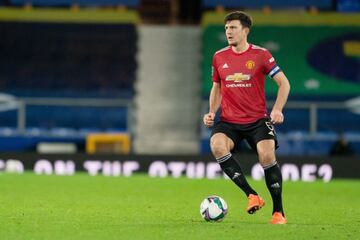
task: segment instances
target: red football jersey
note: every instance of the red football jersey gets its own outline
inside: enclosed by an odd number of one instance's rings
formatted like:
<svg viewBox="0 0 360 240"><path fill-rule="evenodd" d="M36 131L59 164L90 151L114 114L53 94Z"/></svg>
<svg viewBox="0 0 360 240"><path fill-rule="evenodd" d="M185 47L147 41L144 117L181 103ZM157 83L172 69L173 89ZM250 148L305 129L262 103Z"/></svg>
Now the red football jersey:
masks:
<svg viewBox="0 0 360 240"><path fill-rule="evenodd" d="M224 48L218 51L214 54L212 66L212 80L221 84L221 120L226 122L242 124L252 123L262 118L268 117L266 106L265 93L264 89L266 74L273 78L280 70L270 52L263 48L250 44L248 49L242 53L235 53L230 46Z"/></svg>

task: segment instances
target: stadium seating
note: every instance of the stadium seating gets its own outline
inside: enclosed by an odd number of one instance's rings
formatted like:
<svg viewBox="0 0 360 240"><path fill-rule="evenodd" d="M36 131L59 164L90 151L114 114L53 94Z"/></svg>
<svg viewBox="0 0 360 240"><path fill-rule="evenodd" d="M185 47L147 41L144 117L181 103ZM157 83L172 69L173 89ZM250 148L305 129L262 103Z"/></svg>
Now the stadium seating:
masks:
<svg viewBox="0 0 360 240"><path fill-rule="evenodd" d="M74 14L68 10L44 10L34 9L30 11L19 9L0 9L4 14L0 16L0 36L6 36L0 38L0 81L2 96L0 103L0 151L35 151L38 142L55 142L74 143L79 151L84 150L86 136L90 133L97 132L129 132L129 118L131 110L130 106L134 95L134 86L137 63L135 59L137 51L136 13L128 10L124 11L102 12L98 10L80 10ZM24 101L25 107L25 113L19 110L18 100ZM29 13L37 21L24 20ZM48 20L47 16L56 16L53 20Z"/></svg>
<svg viewBox="0 0 360 240"><path fill-rule="evenodd" d="M0 38L1 53L0 60L0 76L2 91L9 93L17 97L35 97L113 98L131 99L134 93L135 74L137 66L135 59L137 49L136 45L137 33L133 24L97 24L37 23L15 22L0 22L0 35L7 38ZM54 127L65 127L77 129L95 127L101 129L113 128L122 129L127 129L127 115L128 111L126 107L110 107L103 108L95 107L68 107L56 106L48 107L45 101L43 106L28 106L26 110L27 119L26 126L31 127L49 128ZM14 110L0 113L0 126L15 127L17 114Z"/></svg>
<svg viewBox="0 0 360 240"><path fill-rule="evenodd" d="M336 9L337 7L337 11L342 12L359 12L360 10L360 2L357 0L337 0L336 2L337 4Z"/></svg>
<svg viewBox="0 0 360 240"><path fill-rule="evenodd" d="M137 35L134 24L74 24L58 23L54 24L48 23L0 22L0 35L8 37L0 39L1 50L0 61L0 76L3 90L16 89L20 91L31 90L42 91L53 90L67 92L104 92L120 95L122 91L127 94L132 92L135 78L136 63L135 59Z"/></svg>
<svg viewBox="0 0 360 240"><path fill-rule="evenodd" d="M50 107L44 104L44 106L27 106L27 117L26 126L29 127L46 128L50 129L56 127L61 127L77 129L87 128L106 129L113 128L121 130L125 130L128 129L128 125L127 118L129 109L126 107L110 107L104 108L94 107L74 107L54 106ZM0 126L17 127L17 112L15 111L0 112Z"/></svg>

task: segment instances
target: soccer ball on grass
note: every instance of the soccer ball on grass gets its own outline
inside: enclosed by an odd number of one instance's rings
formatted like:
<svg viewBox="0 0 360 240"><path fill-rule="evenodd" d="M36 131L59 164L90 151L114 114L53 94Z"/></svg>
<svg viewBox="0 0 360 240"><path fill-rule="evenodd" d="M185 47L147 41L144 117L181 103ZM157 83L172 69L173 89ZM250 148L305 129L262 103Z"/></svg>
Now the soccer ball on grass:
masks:
<svg viewBox="0 0 360 240"><path fill-rule="evenodd" d="M222 221L226 215L228 211L227 202L226 204L225 200L218 196L213 195L215 196L210 196L206 198L201 202L200 209L200 213L204 220L209 221Z"/></svg>

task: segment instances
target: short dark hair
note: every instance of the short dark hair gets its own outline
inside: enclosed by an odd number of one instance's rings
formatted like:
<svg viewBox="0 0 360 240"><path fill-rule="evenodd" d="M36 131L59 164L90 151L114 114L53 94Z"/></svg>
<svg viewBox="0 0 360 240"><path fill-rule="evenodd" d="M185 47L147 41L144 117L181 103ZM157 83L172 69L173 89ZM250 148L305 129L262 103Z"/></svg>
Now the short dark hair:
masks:
<svg viewBox="0 0 360 240"><path fill-rule="evenodd" d="M234 11L236 12L232 12L226 15L224 19L224 23L226 24L226 22L234 20L239 20L242 26L250 29L252 25L252 17L246 13L241 11Z"/></svg>

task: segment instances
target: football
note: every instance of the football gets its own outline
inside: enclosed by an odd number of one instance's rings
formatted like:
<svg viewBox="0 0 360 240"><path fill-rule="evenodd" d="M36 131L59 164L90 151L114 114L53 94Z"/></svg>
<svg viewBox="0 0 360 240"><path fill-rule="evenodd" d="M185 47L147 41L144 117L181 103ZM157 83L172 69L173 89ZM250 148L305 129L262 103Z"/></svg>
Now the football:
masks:
<svg viewBox="0 0 360 240"><path fill-rule="evenodd" d="M228 207L226 202L225 201L225 200L218 196L213 195L215 196L210 196L206 198L201 202L200 207L200 213L204 220L209 221L222 221L225 217L228 211Z"/></svg>

